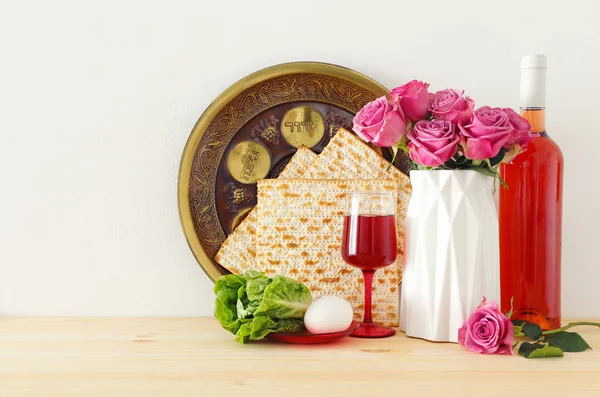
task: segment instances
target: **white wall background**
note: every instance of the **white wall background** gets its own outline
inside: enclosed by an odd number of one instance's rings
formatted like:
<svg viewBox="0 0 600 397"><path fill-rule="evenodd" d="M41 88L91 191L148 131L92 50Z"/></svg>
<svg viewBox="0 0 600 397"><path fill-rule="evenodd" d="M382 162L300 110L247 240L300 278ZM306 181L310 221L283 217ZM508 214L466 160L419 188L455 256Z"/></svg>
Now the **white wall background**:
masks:
<svg viewBox="0 0 600 397"><path fill-rule="evenodd" d="M416 77L431 82L433 90L449 87L464 88L480 104L518 107L520 55L534 51L548 54L548 130L563 149L566 165L564 204L563 313L565 317L600 317L598 242L600 190L597 182L600 129L595 119L600 105L600 1L544 1L504 0L500 2L431 0L425 1L231 1L53 1L1 1L0 13L0 316L210 315L212 311L212 283L195 262L180 227L176 201L178 164L186 139L201 113L220 92L245 75L272 64L302 60L324 61L351 67L391 87Z"/></svg>

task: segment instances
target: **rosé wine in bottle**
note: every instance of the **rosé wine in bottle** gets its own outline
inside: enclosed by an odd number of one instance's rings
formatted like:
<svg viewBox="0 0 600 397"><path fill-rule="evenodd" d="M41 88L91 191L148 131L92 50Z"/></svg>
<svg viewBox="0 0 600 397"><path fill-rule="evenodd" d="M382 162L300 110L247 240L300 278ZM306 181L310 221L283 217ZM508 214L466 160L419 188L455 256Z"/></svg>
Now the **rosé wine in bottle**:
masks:
<svg viewBox="0 0 600 397"><path fill-rule="evenodd" d="M536 137L529 142L527 149L509 163L501 165L500 173L509 188L500 187L499 219L500 223L501 306L503 311L510 310L513 298L513 318L536 323L546 330L560 327L561 281L561 255L563 156L557 144L548 136L545 126L545 95L546 59L544 55L529 55L523 57L521 65L521 113L529 122Z"/></svg>

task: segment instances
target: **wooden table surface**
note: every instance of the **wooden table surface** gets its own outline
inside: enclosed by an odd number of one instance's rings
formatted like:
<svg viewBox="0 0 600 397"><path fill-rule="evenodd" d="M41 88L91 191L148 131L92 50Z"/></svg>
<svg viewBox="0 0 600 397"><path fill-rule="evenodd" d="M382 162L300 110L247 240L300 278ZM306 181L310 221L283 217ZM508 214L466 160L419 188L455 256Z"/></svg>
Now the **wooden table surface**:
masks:
<svg viewBox="0 0 600 397"><path fill-rule="evenodd" d="M403 334L380 340L345 339L329 345L302 346L262 342L240 345L211 318L96 318L92 319L0 319L0 396L174 396L341 396L358 395L375 397L384 395L409 396L433 395L444 396L505 396L522 392L521 396L600 396L600 328L582 327L578 330L596 351L568 354L563 358L528 360L521 357L473 355L456 344L434 343L408 338Z"/></svg>

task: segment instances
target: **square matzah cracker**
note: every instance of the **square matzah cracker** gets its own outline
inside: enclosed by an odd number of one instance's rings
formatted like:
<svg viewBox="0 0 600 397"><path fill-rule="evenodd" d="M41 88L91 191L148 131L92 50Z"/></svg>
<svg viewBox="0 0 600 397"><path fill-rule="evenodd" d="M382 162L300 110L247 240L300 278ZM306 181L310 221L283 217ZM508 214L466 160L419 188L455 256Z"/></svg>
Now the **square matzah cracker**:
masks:
<svg viewBox="0 0 600 397"><path fill-rule="evenodd" d="M306 172L302 175L302 179L392 179L398 183L398 193L397 198L398 202L397 211L398 228L400 232L398 245L400 259L397 266L400 277L401 271L400 265L403 259L405 221L406 213L412 190L409 177L395 167L387 168L391 164L359 138L341 127L336 134Z"/></svg>
<svg viewBox="0 0 600 397"><path fill-rule="evenodd" d="M292 180L272 179L258 181L256 269L270 275L278 274L290 277L306 284L315 297L326 294L342 296L352 305L356 319L362 319L364 306L363 278L361 270L345 263L341 255L341 244L346 196L350 193L386 191L397 192L398 186L395 180L310 180L300 179ZM373 318L375 322L389 326L397 326L399 301L398 290L399 279L395 264L377 270L373 284Z"/></svg>
<svg viewBox="0 0 600 397"><path fill-rule="evenodd" d="M255 239L256 211L254 208L234 231L228 236L215 257L215 261L232 273L242 273L247 270L255 267L255 248L256 244ZM278 177L288 179L299 178L309 167L312 162L317 158L316 154L306 147L299 147L297 151Z"/></svg>

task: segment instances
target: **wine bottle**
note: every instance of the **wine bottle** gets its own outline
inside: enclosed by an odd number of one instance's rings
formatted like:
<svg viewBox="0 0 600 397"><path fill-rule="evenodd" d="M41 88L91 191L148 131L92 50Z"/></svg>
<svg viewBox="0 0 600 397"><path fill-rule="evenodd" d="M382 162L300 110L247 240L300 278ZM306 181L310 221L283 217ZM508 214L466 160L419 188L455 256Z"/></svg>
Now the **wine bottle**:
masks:
<svg viewBox="0 0 600 397"><path fill-rule="evenodd" d="M529 143L525 151L508 163L501 166L500 173L508 187L500 187L499 198L501 292L501 305L504 312L513 308L512 318L536 323L545 330L560 327L561 307L561 241L562 219L563 156L557 144L549 136L545 128L546 60L545 55L526 55L521 60L521 115L529 121L534 137Z"/></svg>

